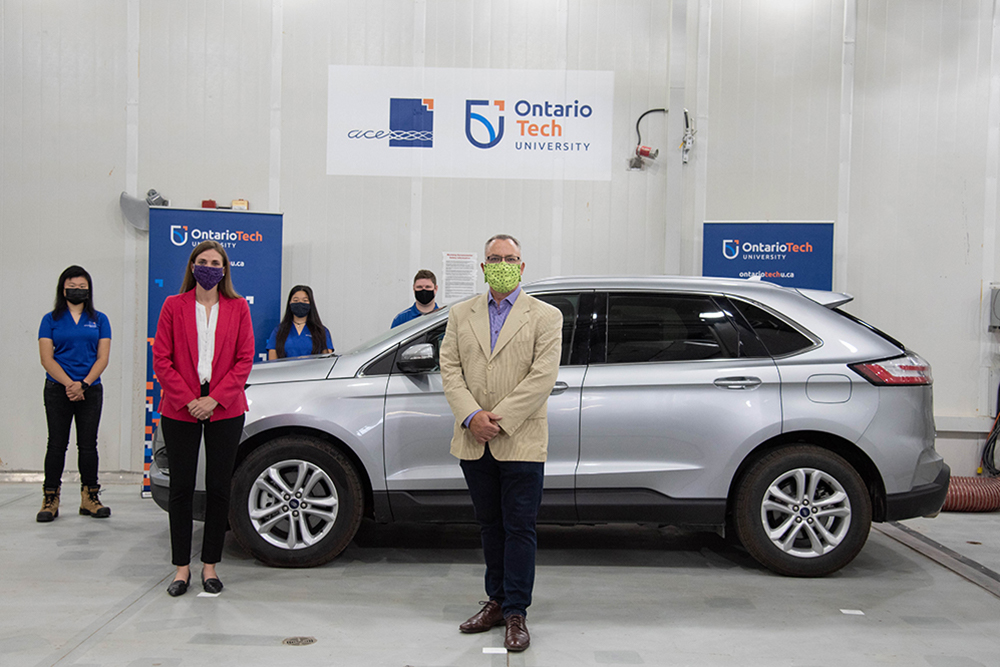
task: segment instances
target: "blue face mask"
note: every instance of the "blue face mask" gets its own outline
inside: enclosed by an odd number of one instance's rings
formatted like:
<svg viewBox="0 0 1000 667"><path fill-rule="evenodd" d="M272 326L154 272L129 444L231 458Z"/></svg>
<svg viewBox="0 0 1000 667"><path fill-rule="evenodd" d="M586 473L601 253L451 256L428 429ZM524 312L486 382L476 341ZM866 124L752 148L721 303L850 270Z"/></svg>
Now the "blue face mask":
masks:
<svg viewBox="0 0 1000 667"><path fill-rule="evenodd" d="M224 278L225 272L224 268L197 264L192 267L192 272L195 279L202 288L206 290L210 290L216 286Z"/></svg>

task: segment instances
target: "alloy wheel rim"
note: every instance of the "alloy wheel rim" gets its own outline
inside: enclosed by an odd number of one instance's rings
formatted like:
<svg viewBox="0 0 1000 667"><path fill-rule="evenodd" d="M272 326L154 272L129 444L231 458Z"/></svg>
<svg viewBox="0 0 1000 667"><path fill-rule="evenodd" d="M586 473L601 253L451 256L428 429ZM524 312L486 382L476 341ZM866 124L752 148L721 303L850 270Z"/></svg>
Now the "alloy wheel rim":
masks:
<svg viewBox="0 0 1000 667"><path fill-rule="evenodd" d="M846 491L837 479L824 471L813 468L798 468L782 473L769 485L761 503L760 514L765 533L774 546L787 554L801 558L815 558L828 554L839 546L849 531L852 515L850 500Z"/></svg>
<svg viewBox="0 0 1000 667"><path fill-rule="evenodd" d="M316 464L302 460L295 459L278 462L264 469L253 482L248 500L248 511L250 520L257 534L269 544L283 549L296 550L308 548L320 542L332 529L336 522L339 511L339 499L336 487L328 474Z"/></svg>

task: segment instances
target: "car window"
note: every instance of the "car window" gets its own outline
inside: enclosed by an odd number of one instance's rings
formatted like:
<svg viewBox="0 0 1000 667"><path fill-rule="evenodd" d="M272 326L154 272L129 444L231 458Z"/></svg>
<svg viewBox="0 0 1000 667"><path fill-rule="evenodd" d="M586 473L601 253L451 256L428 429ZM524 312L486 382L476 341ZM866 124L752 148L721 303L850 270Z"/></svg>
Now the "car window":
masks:
<svg viewBox="0 0 1000 667"><path fill-rule="evenodd" d="M742 314L767 350L770 355L775 357L786 356L815 346L815 342L778 316L756 305L735 298L730 300L731 304Z"/></svg>
<svg viewBox="0 0 1000 667"><path fill-rule="evenodd" d="M608 294L606 357L606 363L621 363L687 361L736 357L738 335L722 308L710 296L645 293L615 294Z"/></svg>
<svg viewBox="0 0 1000 667"><path fill-rule="evenodd" d="M533 295L537 298L559 309L563 315L562 342L560 365L570 365L576 333L581 294L577 293L548 293Z"/></svg>

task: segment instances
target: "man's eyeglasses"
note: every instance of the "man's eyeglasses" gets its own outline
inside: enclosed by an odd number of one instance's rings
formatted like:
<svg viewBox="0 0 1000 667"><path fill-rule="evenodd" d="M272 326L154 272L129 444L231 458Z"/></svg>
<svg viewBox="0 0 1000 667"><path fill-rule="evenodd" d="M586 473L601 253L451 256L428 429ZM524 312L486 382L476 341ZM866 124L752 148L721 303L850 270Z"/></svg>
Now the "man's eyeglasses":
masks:
<svg viewBox="0 0 1000 667"><path fill-rule="evenodd" d="M489 264L494 264L502 262L500 261L510 264L516 264L521 262L521 258L517 256L503 256L491 255L486 257L485 262Z"/></svg>

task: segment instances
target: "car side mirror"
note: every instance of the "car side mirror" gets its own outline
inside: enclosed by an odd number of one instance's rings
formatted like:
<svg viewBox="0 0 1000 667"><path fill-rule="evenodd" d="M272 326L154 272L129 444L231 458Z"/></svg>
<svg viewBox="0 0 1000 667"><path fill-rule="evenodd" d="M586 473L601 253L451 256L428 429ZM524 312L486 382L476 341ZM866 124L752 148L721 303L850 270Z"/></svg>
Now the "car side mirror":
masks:
<svg viewBox="0 0 1000 667"><path fill-rule="evenodd" d="M438 365L437 354L434 346L429 343L420 343L409 346L402 351L397 362L397 366L403 373L415 373L435 370Z"/></svg>

